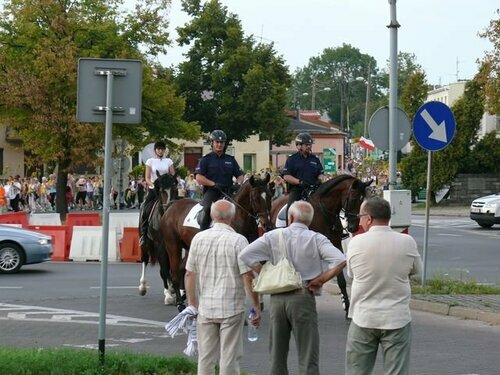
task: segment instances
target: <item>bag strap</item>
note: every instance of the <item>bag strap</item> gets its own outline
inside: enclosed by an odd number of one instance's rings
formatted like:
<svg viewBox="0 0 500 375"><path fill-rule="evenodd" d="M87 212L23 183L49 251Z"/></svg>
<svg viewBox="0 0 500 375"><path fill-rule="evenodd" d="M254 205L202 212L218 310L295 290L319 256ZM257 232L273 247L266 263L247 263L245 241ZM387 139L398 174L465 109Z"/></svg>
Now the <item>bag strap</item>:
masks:
<svg viewBox="0 0 500 375"><path fill-rule="evenodd" d="M279 247L281 255L281 258L285 258L288 259L285 243L284 236L284 229L281 229L279 235Z"/></svg>

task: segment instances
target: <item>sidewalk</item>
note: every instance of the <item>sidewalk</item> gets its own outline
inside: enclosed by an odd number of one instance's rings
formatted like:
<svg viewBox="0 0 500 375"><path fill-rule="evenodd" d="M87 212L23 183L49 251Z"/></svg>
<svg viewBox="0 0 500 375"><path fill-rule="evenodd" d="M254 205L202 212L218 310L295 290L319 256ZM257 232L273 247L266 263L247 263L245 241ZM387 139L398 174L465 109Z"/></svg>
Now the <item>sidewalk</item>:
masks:
<svg viewBox="0 0 500 375"><path fill-rule="evenodd" d="M431 216L448 216L469 217L470 213L470 205L460 205L462 206L454 205L445 205L441 206L439 205L437 206L431 206L429 210ZM425 202L421 202L417 203L412 203L412 214L417 215L425 215L426 209Z"/></svg>
<svg viewBox="0 0 500 375"><path fill-rule="evenodd" d="M437 314L451 316L463 319L477 320L494 325L500 325L500 295L413 295L410 304L411 309L423 311ZM335 295L341 294L335 280L324 285L325 290L329 293Z"/></svg>

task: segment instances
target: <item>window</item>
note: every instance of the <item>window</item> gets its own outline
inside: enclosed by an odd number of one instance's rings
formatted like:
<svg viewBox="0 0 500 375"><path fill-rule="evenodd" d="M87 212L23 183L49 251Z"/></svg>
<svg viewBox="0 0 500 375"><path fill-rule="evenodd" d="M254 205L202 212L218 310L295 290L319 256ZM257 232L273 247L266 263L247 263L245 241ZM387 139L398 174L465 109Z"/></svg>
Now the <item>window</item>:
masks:
<svg viewBox="0 0 500 375"><path fill-rule="evenodd" d="M243 170L246 172L252 172L255 170L256 154L244 154L243 157Z"/></svg>
<svg viewBox="0 0 500 375"><path fill-rule="evenodd" d="M496 129L497 133L500 133L500 116L497 115L496 118ZM2 160L3 162L3 159Z"/></svg>

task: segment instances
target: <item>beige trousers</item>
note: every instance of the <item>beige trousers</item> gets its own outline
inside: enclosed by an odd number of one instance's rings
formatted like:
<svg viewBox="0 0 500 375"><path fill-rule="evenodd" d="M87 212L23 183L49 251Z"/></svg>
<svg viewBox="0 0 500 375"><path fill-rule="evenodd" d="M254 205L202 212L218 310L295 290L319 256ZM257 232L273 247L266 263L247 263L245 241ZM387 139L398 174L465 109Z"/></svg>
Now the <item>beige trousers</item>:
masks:
<svg viewBox="0 0 500 375"><path fill-rule="evenodd" d="M199 352L198 359L198 375L211 375L215 374L215 366L217 362L217 358L220 353L219 368L219 375L235 375L240 374L240 368L239 363L243 353L242 333L244 320L243 313L228 318L212 319L199 315L197 320L198 348Z"/></svg>

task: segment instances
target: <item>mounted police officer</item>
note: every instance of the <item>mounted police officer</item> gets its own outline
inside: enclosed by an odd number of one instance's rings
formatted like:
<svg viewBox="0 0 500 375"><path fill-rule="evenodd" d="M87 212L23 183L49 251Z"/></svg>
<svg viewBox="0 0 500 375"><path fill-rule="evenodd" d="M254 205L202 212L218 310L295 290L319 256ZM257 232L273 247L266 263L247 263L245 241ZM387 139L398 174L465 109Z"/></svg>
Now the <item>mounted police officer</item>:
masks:
<svg viewBox="0 0 500 375"><path fill-rule="evenodd" d="M320 160L312 152L312 145L314 142L311 136L307 133L298 133L295 140L297 152L292 155L288 158L282 171L283 178L287 183L289 187L289 191L287 207L287 214L289 206L295 201L300 200L305 190L312 185L320 183L324 178L323 174L324 170Z"/></svg>
<svg viewBox="0 0 500 375"><path fill-rule="evenodd" d="M203 206L204 214L200 227L201 230L207 229L210 224L210 209L212 203L223 197L223 193L230 194L233 183L233 177L235 177L238 184L241 184L243 177L243 173L234 157L225 153L227 145L227 137L223 130L214 130L210 136L210 140L212 151L201 158L195 170L196 180L199 184L203 186L203 195L200 203Z"/></svg>

